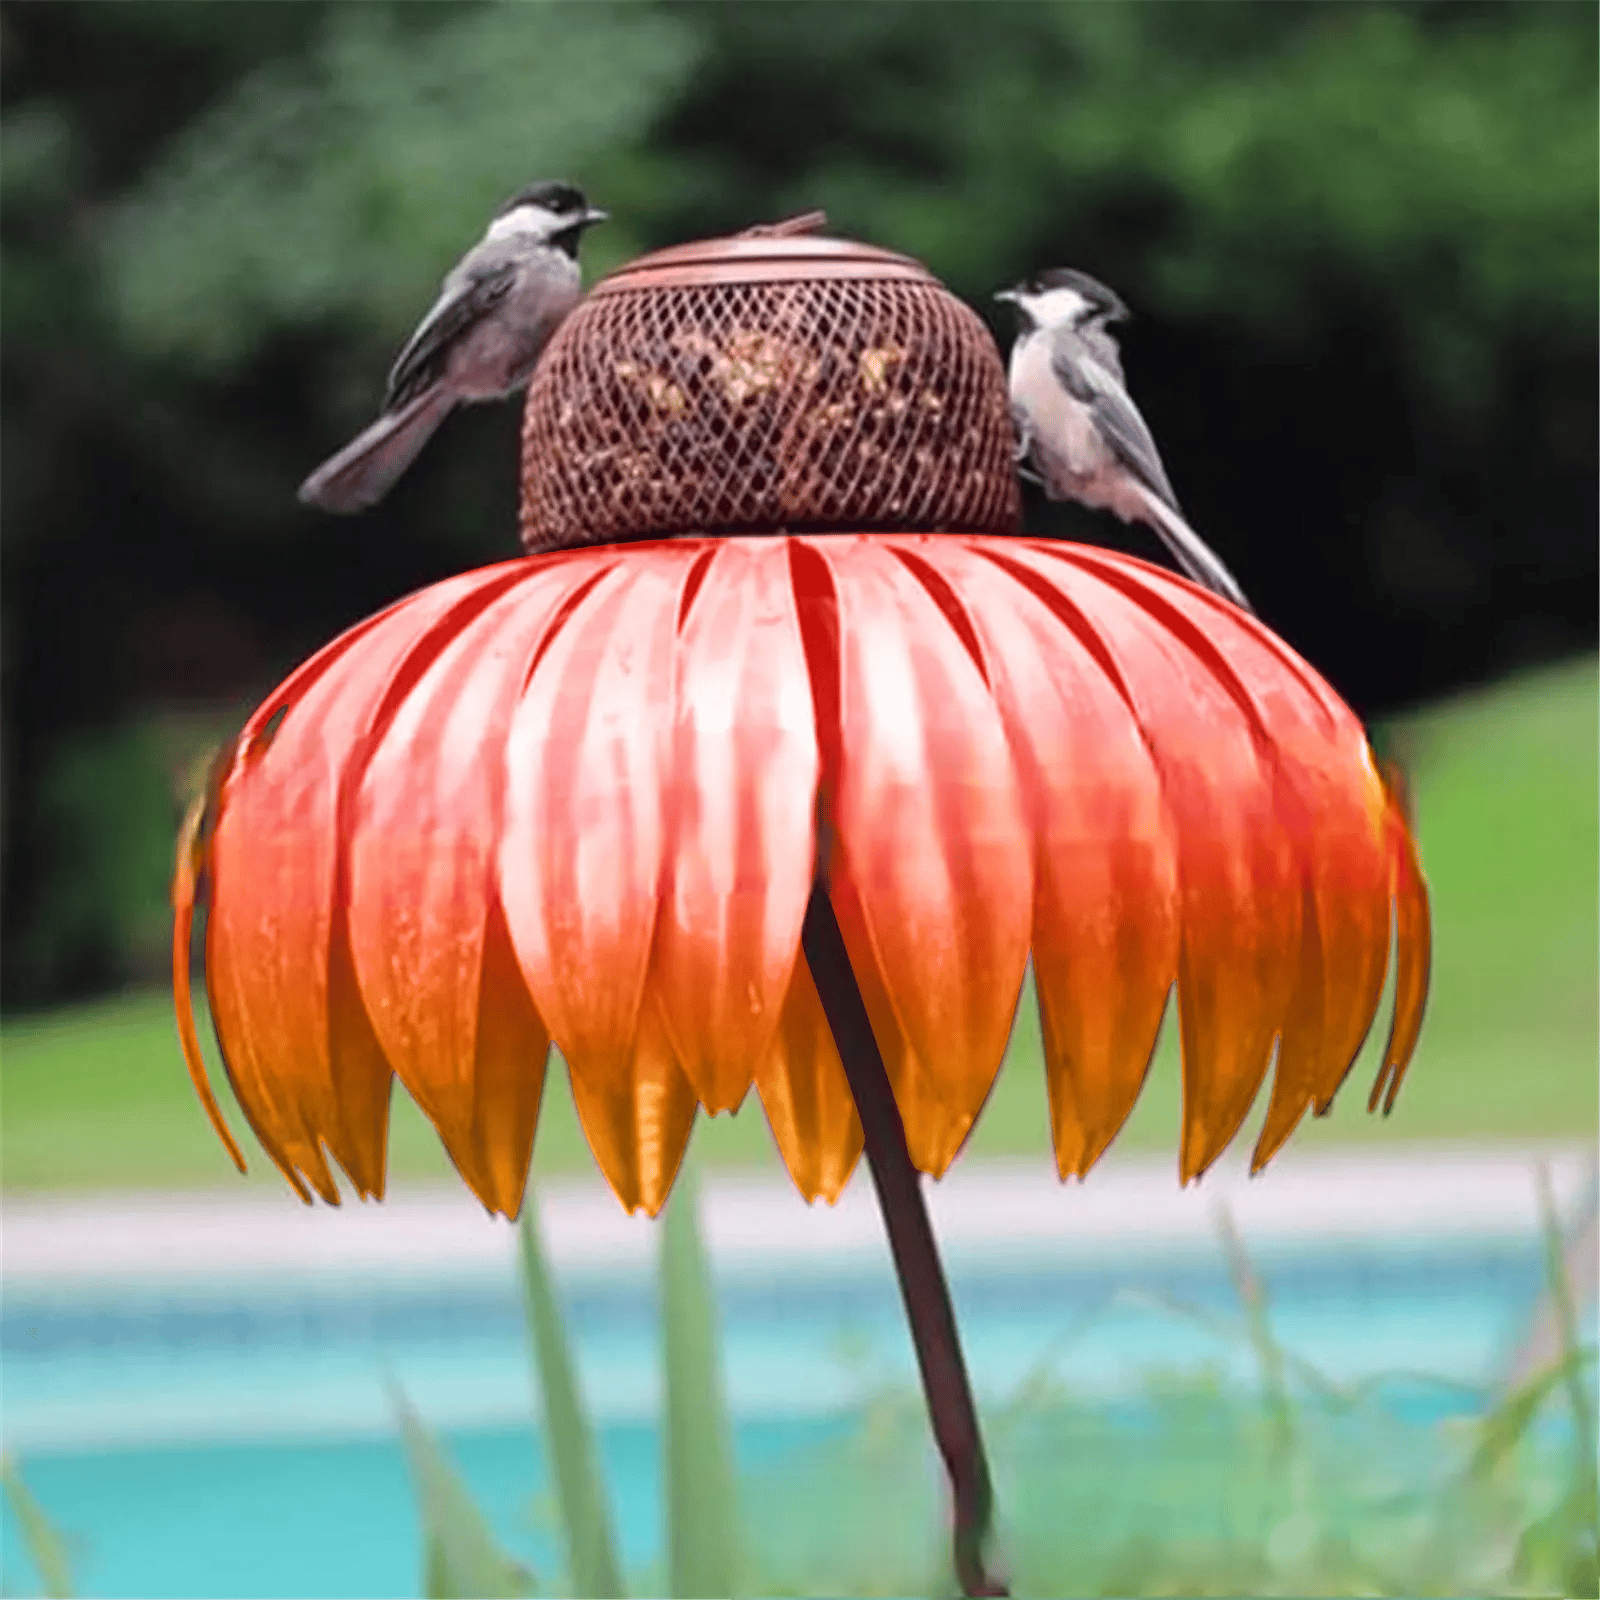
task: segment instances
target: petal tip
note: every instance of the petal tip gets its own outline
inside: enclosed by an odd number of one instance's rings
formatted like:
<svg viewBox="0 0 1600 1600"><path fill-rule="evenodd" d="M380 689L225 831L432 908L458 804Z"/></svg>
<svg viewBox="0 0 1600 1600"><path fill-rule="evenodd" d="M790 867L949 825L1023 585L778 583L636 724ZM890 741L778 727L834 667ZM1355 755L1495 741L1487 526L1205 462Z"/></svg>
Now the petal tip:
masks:
<svg viewBox="0 0 1600 1600"><path fill-rule="evenodd" d="M179 1034L180 1047L194 1087L213 1128L240 1174L248 1173L244 1156L226 1123L209 1082L195 1024L190 965L194 902L200 860L203 805L199 800L190 808L180 831L172 890L174 913L172 957L175 1016Z"/></svg>

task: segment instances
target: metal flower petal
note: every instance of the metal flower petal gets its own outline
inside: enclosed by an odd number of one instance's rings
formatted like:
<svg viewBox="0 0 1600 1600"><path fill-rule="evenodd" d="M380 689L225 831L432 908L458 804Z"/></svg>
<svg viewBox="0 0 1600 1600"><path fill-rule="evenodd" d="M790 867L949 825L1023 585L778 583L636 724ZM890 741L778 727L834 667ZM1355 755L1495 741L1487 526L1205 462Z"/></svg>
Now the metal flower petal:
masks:
<svg viewBox="0 0 1600 1600"><path fill-rule="evenodd" d="M1000 1067L1029 951L1035 964L1058 1171L1083 1176L1115 1136L1139 1094L1169 991L1177 985L1184 1063L1183 1179L1202 1173L1238 1131L1275 1058L1277 1070L1257 1164L1336 1091L1377 1010L1395 909L1397 1013L1376 1097L1391 1099L1415 1044L1428 982L1427 898L1407 820L1376 772L1359 722L1307 665L1256 621L1144 562L1078 547L994 535L881 535L698 539L574 551L502 565L425 590L344 636L289 679L247 724L206 813L179 854L174 957L178 995L198 884L210 885L206 977L228 1072L250 1123L297 1189L338 1197L325 1149L367 1194L379 1192L391 1067L423 1107L485 1206L514 1213L527 1174L550 1040L562 1050L590 1148L624 1204L654 1212L667 1197L698 1106L733 1110L755 1082L781 1155L806 1198L838 1196L861 1151L861 1127L798 942L812 875L823 870L919 1168L941 1174L970 1133Z"/></svg>
<svg viewBox="0 0 1600 1600"><path fill-rule="evenodd" d="M350 976L346 850L360 764L425 664L484 602L484 589L515 578L503 572L448 580L344 635L287 681L246 723L219 786L207 859L212 892L206 951L207 990L222 1052L237 1098L260 1141L301 1194L307 1181L325 1199L337 1204L338 1190L323 1153L332 1153L364 1196L382 1194L391 1073Z"/></svg>
<svg viewBox="0 0 1600 1600"><path fill-rule="evenodd" d="M1179 930L1177 841L1153 756L1113 678L1068 621L1080 620L1055 583L997 551L971 554L953 578L968 600L991 667L993 687L1022 779L1035 858L1032 944L1053 1136L1060 1176L1084 1176L1124 1124L1142 1087L1178 964Z"/></svg>
<svg viewBox="0 0 1600 1600"><path fill-rule="evenodd" d="M378 1038L398 1077L434 1124L476 1193L493 1212L517 1213L534 1134L547 1039L512 952L498 887L495 845L504 824L506 740L529 667L581 575L556 562L507 586L452 637L416 680L374 749L361 776L351 837L349 927L355 969Z"/></svg>
<svg viewBox="0 0 1600 1600"><path fill-rule="evenodd" d="M803 961L796 964L775 1037L756 1073L756 1085L778 1150L801 1195L810 1203L820 1197L832 1204L844 1189L862 1153L865 1139L853 1095L809 969Z"/></svg>
<svg viewBox="0 0 1600 1600"><path fill-rule="evenodd" d="M670 834L651 972L665 1027L702 1104L713 1113L738 1108L775 1033L795 969L799 931L813 875L813 833L819 765L815 716L805 666L787 552L777 541L721 541L692 563L682 598L670 756L663 782Z"/></svg>

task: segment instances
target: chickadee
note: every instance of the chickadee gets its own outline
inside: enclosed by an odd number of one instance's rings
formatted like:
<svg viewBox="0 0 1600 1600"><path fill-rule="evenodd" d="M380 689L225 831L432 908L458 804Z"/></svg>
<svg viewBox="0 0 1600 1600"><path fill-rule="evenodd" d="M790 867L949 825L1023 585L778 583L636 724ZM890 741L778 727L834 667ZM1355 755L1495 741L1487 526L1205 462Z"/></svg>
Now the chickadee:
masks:
<svg viewBox="0 0 1600 1600"><path fill-rule="evenodd" d="M1021 435L1017 461L1031 460L1048 497L1111 510L1125 522L1140 521L1154 529L1188 577L1247 611L1253 611L1228 569L1183 519L1149 429L1127 392L1117 344L1107 324L1128 319L1128 308L1114 292L1083 272L1054 268L995 297L1016 304L1022 322L1010 356L1009 377L1012 408Z"/></svg>
<svg viewBox="0 0 1600 1600"><path fill-rule="evenodd" d="M547 341L580 297L578 250L582 232L608 215L590 207L581 190L567 183L543 182L524 188L500 206L482 238L445 277L438 299L394 361L379 419L309 476L298 491L300 501L334 513L361 510L378 501L406 469L454 405L503 398L525 387Z"/></svg>

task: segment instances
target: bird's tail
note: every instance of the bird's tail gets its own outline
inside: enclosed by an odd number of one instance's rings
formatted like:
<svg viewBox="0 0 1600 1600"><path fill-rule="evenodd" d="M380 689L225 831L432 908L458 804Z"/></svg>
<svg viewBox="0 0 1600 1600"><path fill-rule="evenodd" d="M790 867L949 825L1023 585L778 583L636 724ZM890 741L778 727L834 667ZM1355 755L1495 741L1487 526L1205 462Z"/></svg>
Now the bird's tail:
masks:
<svg viewBox="0 0 1600 1600"><path fill-rule="evenodd" d="M396 410L383 415L345 447L318 467L298 489L299 501L329 512L348 513L365 509L379 500L406 470L455 404L453 396L435 387L422 393Z"/></svg>
<svg viewBox="0 0 1600 1600"><path fill-rule="evenodd" d="M1142 493L1148 520L1185 574L1195 582L1252 615L1254 611L1239 585L1222 561L1193 530L1179 513L1146 488Z"/></svg>

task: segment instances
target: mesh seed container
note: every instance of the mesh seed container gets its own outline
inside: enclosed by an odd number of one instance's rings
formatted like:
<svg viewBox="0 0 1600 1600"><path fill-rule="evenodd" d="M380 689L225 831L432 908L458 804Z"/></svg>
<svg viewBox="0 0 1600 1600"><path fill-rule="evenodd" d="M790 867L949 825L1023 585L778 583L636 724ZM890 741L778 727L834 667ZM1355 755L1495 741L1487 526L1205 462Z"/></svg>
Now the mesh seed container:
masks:
<svg viewBox="0 0 1600 1600"><path fill-rule="evenodd" d="M1020 514L1005 374L994 341L978 316L912 258L845 240L771 233L692 243L643 257L598 284L553 337L528 389L523 429L522 542L530 550L687 534L828 531L1015 532Z"/></svg>

